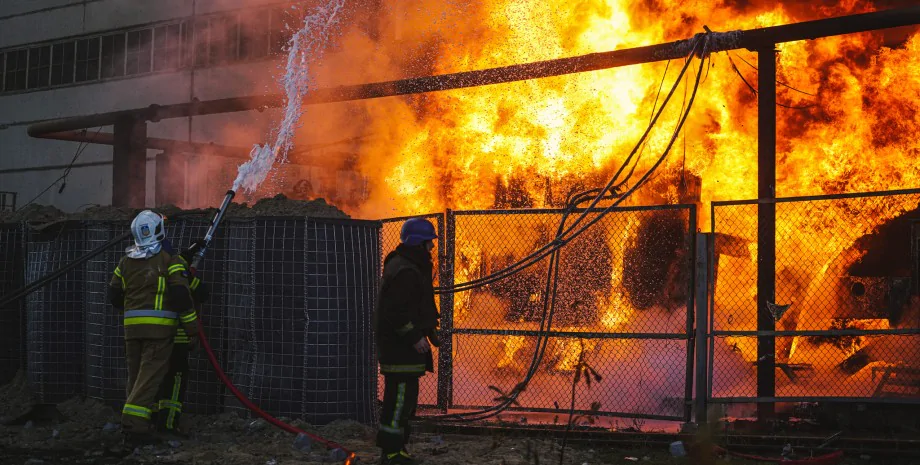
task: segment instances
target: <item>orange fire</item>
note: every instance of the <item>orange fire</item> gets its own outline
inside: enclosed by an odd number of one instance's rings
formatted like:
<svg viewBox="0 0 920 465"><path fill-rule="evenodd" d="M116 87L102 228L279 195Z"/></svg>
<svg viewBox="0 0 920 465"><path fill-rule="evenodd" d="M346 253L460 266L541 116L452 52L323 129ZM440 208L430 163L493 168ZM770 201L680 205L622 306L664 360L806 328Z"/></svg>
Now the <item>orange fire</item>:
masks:
<svg viewBox="0 0 920 465"><path fill-rule="evenodd" d="M376 218L461 209L559 206L569 192L602 185L623 161L648 124L660 85L666 93L682 63L655 63L532 81L307 108L298 138L300 146L353 139L354 169L369 180L367 195L345 209L354 216ZM874 2L841 1L829 6L793 1L709 2L597 0L580 1L494 0L467 2L380 0L377 10L355 11L316 74L318 88L494 67L658 43L690 37L707 26L716 31L748 29L871 11ZM920 35L915 27L884 32L849 35L777 45L778 96L777 197L885 190L920 186L920 138ZM738 73L756 87L758 55L745 50L712 54L689 119L681 138L660 170L655 186L639 190L627 203L637 205L680 201L676 181L686 175L700 179L698 227L710 230L709 203L757 197L757 98ZM849 212L862 204L842 201L824 203L818 211L793 206L778 208L777 244L796 251L798 262L778 266L777 300L792 304L789 314L777 322L778 329L828 328L822 305L805 305L823 297L818 285L836 277L859 255L841 256L858 238L917 204L915 197L877 202L854 223ZM608 241L613 269L610 295L598 295L599 329L616 332L628 326L637 312L623 296L624 239L617 237ZM715 321L721 329L755 329L756 283L749 280L731 289L717 289L715 299L720 309L743 303L732 321L725 311ZM688 74L644 148L635 172L644 174L665 147L693 80ZM755 277L756 233L748 210L738 236L745 240L748 256L722 260L721 274L744 271ZM486 241L458 241L457 283L480 276ZM748 361L756 359L756 338L736 338L725 343ZM525 338L505 337L499 367L511 366ZM474 316L475 296L466 292L455 299L456 321ZM556 346L560 370L574 365L582 345ZM777 340L778 358L788 361L801 349L798 340ZM519 232L498 225L489 235L516 239ZM626 239L636 234L636 223L621 231ZM886 8L910 4L907 0L884 3ZM315 196L334 196L319 189ZM327 161L337 170L342 163Z"/></svg>

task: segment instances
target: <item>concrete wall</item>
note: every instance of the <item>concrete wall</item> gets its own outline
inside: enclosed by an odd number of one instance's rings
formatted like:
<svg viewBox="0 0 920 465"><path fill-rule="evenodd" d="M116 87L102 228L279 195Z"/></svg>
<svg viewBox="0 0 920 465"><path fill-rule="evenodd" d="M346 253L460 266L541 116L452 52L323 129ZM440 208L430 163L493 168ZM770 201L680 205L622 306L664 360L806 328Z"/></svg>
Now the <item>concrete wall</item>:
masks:
<svg viewBox="0 0 920 465"><path fill-rule="evenodd" d="M43 120L143 107L153 104L187 103L191 98L208 99L257 94L273 89L279 62L275 60L263 61L127 77L52 89L0 95L0 191L16 191L18 208L38 195L64 173L63 167L71 163L79 144L30 138L26 133L28 125ZM43 41L47 41L254 5L280 3L266 0L164 0L153 2L130 0L3 0L0 4L0 50ZM148 136L246 147L263 142L271 123L277 119L278 110L170 120L148 124ZM66 180L65 190L59 194L56 186L35 199L35 203L52 205L65 211L73 211L90 204L107 205L111 203L112 166L98 164L112 161L112 147L90 144L81 154L75 164L97 164L73 168ZM147 207L154 204L155 151L148 151ZM108 126L100 131L112 132Z"/></svg>

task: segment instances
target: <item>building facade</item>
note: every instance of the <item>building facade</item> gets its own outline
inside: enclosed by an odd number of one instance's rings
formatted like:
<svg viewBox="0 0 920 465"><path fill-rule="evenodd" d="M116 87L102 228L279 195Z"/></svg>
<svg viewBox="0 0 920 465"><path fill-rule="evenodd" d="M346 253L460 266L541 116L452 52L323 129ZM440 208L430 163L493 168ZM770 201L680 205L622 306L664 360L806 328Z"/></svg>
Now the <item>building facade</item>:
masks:
<svg viewBox="0 0 920 465"><path fill-rule="evenodd" d="M68 212L113 202L113 146L29 137L26 130L30 125L49 120L148 107L278 92L277 78L283 71L285 47L297 25L297 13L310 5L273 0L162 0L148 3L134 0L5 0L0 3L0 191L4 192L0 209L21 208L30 203L51 205ZM253 144L266 142L272 123L280 118L278 108L171 119L148 123L146 137L181 143L166 150L147 149L145 207L169 203L187 207L211 206L222 197ZM90 136L111 135L113 126L86 129ZM208 150L208 143L239 150Z"/></svg>

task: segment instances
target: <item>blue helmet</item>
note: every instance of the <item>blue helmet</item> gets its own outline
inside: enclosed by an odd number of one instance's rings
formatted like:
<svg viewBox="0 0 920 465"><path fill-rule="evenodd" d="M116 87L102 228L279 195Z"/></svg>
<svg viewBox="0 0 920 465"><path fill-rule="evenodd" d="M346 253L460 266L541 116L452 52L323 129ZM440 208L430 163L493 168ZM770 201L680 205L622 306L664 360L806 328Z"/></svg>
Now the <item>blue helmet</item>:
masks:
<svg viewBox="0 0 920 465"><path fill-rule="evenodd" d="M436 239L438 238L435 228L428 220L421 218L413 218L404 222L401 231L400 238L402 243L411 246L416 246L421 244L425 241Z"/></svg>

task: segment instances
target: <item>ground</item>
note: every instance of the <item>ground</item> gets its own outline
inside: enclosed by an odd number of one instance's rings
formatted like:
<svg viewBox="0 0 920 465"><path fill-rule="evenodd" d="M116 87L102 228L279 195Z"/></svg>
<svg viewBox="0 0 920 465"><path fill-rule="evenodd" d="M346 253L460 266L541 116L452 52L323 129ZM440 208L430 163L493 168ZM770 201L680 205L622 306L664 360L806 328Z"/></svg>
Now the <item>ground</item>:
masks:
<svg viewBox="0 0 920 465"><path fill-rule="evenodd" d="M93 399L75 398L44 411L32 409L31 423L0 426L0 465L125 465L132 464L245 465L302 465L342 463L333 460L329 450L316 444L311 447L299 448L295 436L272 427L265 420L246 418L235 411L213 416L186 416L186 426L193 437L183 441L135 450L123 448L117 414L109 407ZM422 464L455 465L546 465L559 463L560 440L517 438L513 427L499 435L491 436L416 434L410 448ZM666 447L660 445L620 449L601 444L576 444L566 448L564 464L569 465L638 464L659 465L687 465L695 462L685 457L673 458ZM298 420L287 420L293 425L342 444L357 453L361 463L372 464L379 460L379 453L374 444L375 431L371 427L350 421L339 421L320 427L314 427ZM0 388L0 422L6 423L21 417L33 404L23 376L19 375L14 382ZM910 461L893 462L862 457L848 457L844 463L849 465L906 464ZM707 462L713 465L744 465L758 462L733 459L729 461Z"/></svg>

